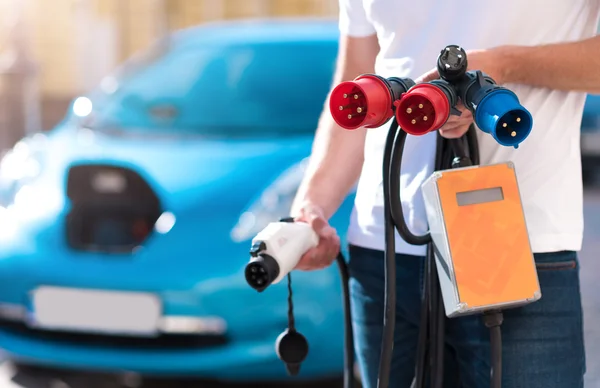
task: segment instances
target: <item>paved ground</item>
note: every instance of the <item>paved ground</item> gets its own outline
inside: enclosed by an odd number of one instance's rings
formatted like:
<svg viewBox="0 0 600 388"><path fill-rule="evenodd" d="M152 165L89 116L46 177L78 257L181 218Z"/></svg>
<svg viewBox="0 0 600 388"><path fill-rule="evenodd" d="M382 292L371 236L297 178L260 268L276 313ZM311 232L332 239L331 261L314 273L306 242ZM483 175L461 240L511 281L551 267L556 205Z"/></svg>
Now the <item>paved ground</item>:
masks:
<svg viewBox="0 0 600 388"><path fill-rule="evenodd" d="M597 286L597 281L600 272L600 188L587 189L585 200L586 230L584 249L581 255L582 268L581 275L585 314L587 357L588 371L586 381L586 388L600 388L600 353L600 291ZM207 382L189 381L148 381L138 385L135 380L119 379L109 376L92 376L53 371L29 370L15 370L9 363L4 363L0 368L0 388L125 388L129 387L148 388L224 388L225 386ZM310 388L324 387L331 388L342 386L333 382L325 382L321 384L311 384ZM265 383L254 386L244 384L236 388L270 388ZM271 388L280 388L282 385L275 385Z"/></svg>

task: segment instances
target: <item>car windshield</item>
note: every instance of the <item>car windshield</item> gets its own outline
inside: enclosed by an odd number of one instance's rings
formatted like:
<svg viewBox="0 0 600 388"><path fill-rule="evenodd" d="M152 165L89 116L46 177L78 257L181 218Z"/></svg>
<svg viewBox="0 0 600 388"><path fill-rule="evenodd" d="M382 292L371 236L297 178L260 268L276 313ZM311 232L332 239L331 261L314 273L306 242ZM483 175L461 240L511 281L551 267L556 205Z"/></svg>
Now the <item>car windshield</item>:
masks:
<svg viewBox="0 0 600 388"><path fill-rule="evenodd" d="M335 64L336 50L335 41L311 42L268 42L234 46L182 47L169 50L161 56L149 55L147 60L137 59L100 83L100 91L91 96L94 104L94 128L98 129L127 131L170 132L208 136L236 137L243 136L282 136L314 133L330 84Z"/></svg>

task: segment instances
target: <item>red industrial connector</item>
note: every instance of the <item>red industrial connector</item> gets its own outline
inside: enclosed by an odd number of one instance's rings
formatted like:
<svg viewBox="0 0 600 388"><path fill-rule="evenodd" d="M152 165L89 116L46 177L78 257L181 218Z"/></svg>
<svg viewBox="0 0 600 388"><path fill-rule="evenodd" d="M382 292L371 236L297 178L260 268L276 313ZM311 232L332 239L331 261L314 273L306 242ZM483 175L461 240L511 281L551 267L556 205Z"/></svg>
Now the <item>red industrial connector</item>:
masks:
<svg viewBox="0 0 600 388"><path fill-rule="evenodd" d="M330 111L336 123L345 129L352 130L362 127L367 128L377 128L393 117L393 102L415 84L411 79L391 78L387 79L373 74L366 74L358 77L352 81L343 82L333 89L330 98Z"/></svg>
<svg viewBox="0 0 600 388"><path fill-rule="evenodd" d="M456 93L452 87L446 82L441 80L438 80L427 83L419 84L413 87L396 102L396 119L400 127L409 134L420 136L428 133L437 130L445 124L457 100Z"/></svg>
<svg viewBox="0 0 600 388"><path fill-rule="evenodd" d="M370 128L380 126L393 116L392 105L392 97L389 89L380 78L372 75L363 75L358 77L353 81L342 82L332 91L330 99L330 109L333 117L337 124L346 129L356 129L360 127Z"/></svg>

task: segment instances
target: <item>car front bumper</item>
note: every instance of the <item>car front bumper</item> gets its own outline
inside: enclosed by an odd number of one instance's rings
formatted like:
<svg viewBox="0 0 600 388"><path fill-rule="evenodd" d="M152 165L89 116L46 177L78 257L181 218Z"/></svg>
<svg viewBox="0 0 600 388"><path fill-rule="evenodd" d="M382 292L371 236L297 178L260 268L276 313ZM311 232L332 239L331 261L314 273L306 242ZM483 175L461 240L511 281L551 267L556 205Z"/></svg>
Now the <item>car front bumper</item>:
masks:
<svg viewBox="0 0 600 388"><path fill-rule="evenodd" d="M9 359L30 364L53 367L108 372L134 372L154 376L199 376L205 378L233 381L266 380L281 380L287 378L283 364L277 358L274 351L275 338L251 342L230 343L224 346L173 349L119 348L107 345L99 346L91 346L85 343L68 342L38 338L25 331L3 328L0 332L0 343ZM312 353L303 366L300 377L313 378L335 375L341 368L341 359L326 351Z"/></svg>
<svg viewBox="0 0 600 388"><path fill-rule="evenodd" d="M287 326L287 286L284 282L271 286L266 292L258 293L243 283L241 273L191 283L167 274L152 286L149 280L135 282L141 290L158 294L164 305L164 318L182 318L202 320L215 323L222 319L227 325L222 331L218 324L204 325L204 330L181 330L181 325L173 325L177 330L165 330L157 337L141 337L78 333L36 329L27 323L31 314L31 291L41 284L50 284L76 288L124 290L133 291L129 276L116 275L110 279L91 275L92 271L76 270L85 265L83 261L72 265L73 272L82 275L69 277L55 267L55 274L43 266L32 266L34 259L12 258L0 263L0 347L10 359L28 364L60 368L106 372L130 372L160 376L186 376L233 381L255 381L278 380L289 378L281 361L277 358L274 345L277 337ZM294 276L294 296L296 327L309 340L310 352L302 366L299 378L311 379L335 376L342 373L343 361L343 341L342 308L339 279L335 267L318 273L299 273ZM45 273L45 280L39 281L39 273ZM231 279L242 279L238 284Z"/></svg>

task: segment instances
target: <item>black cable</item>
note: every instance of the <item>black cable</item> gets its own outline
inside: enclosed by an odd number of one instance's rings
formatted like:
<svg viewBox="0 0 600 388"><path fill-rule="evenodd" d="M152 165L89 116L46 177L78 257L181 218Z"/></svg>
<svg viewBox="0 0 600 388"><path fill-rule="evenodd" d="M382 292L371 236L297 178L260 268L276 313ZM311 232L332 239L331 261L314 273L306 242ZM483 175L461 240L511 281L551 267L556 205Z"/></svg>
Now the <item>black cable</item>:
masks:
<svg viewBox="0 0 600 388"><path fill-rule="evenodd" d="M385 236L386 240L386 265L385 269L386 295L384 326L384 333L382 341L382 350L380 363L379 388L387 388L387 381L385 373L389 373L393 347L393 327L386 326L393 321L386 318L395 314L395 309L391 311L389 302L393 300L395 304L395 228L406 242L413 245L425 245L431 242L431 237L428 233L420 236L415 235L411 232L406 224L400 199L400 180L402 155L407 133L399 129L395 119L390 126L386 140L383 158L383 170L384 209L386 220ZM434 291L438 293L437 297L439 300L439 289L435 288L437 280L432 281L431 273L435 271L435 262L432 256L428 255L426 259L426 266L428 270L426 275L421 315L421 329L419 335L415 375L412 385L417 388L422 388L425 383L426 362L428 355L439 359L443 354L436 356L438 346L427 351L429 337L433 336L437 337L438 329L437 319L430 320L430 316L437 318L439 308L435 307L431 310L430 302ZM436 163L442 159L443 143L438 140ZM440 341L431 341L432 346ZM430 359L430 365L435 361ZM440 339L444 341L443 334ZM392 275L394 280L390 281Z"/></svg>
<svg viewBox="0 0 600 388"><path fill-rule="evenodd" d="M294 311L293 298L292 283L291 272L287 274L288 302L288 329L291 330L295 331L295 320Z"/></svg>
<svg viewBox="0 0 600 388"><path fill-rule="evenodd" d="M344 313L344 323L345 327L344 334L344 388L354 388L354 348L353 333L351 311L349 287L349 269L343 253L340 251L336 257L336 260L340 274L342 286L342 294ZM295 323L291 272L287 274L288 292L288 332L296 332ZM280 222L294 222L294 217L285 217L280 219Z"/></svg>
<svg viewBox="0 0 600 388"><path fill-rule="evenodd" d="M288 327L286 331L282 333L278 339L276 346L277 352L280 359L285 362L288 373L295 375L299 372L300 364L308 354L308 343L304 337L296 330L294 312L292 282L291 272L287 274L288 308ZM344 311L344 321L345 325L344 340L344 388L354 388L354 348L350 301L349 286L349 270L345 259L341 251L336 257L341 279Z"/></svg>
<svg viewBox="0 0 600 388"><path fill-rule="evenodd" d="M342 289L344 309L344 321L345 325L344 340L344 388L354 388L354 349L353 334L349 287L349 268L343 255L340 251L336 258L340 274L342 285Z"/></svg>
<svg viewBox="0 0 600 388"><path fill-rule="evenodd" d="M483 317L485 325L489 328L490 332L491 358L491 370L490 374L491 380L491 388L501 388L502 382L501 374L502 370L502 348L501 329L501 325L503 322L503 315L501 311L492 311L484 313Z"/></svg>
<svg viewBox="0 0 600 388"><path fill-rule="evenodd" d="M436 341L431 345L435 349L431 373L435 378L432 388L442 388L444 381L445 351L445 327L446 319L444 304L437 269L437 263L435 259L436 250L433 240L429 247L429 259L431 262L430 266L433 268L430 281L434 288L431 292L436 295L435 302L431 313L433 317L429 318L436 321L435 334ZM436 162L436 171L445 170L453 168L453 164L456 157L469 160L467 155L462 152L464 142L464 138L454 139L446 139L438 135L439 151Z"/></svg>
<svg viewBox="0 0 600 388"><path fill-rule="evenodd" d="M445 347L445 313L437 271L437 264L435 260L433 241L428 248L425 264L425 274L420 327L416 361L415 376L411 388L423 388L428 381L432 388L441 388L443 384ZM462 165L471 165L470 157L478 161L479 157L475 128L471 126L467 137L452 140L446 139L438 135L436 149L435 171L445 170L455 167L454 163L458 157ZM426 379L426 369L429 370L429 380ZM470 151L464 150L466 145Z"/></svg>
<svg viewBox="0 0 600 388"><path fill-rule="evenodd" d="M377 387L380 388L389 388L389 383L391 368L391 363L393 352L393 346L395 323L396 291L396 276L395 229L390 206L391 202L389 196L389 170L394 143L394 139L398 130L398 124L395 119L391 122L386 140L383 157L383 183L384 205L385 239L385 247L384 256L385 260L384 275L385 290L384 303L383 329L381 343L380 361L379 365Z"/></svg>
<svg viewBox="0 0 600 388"><path fill-rule="evenodd" d="M411 388L424 388L426 381L426 367L431 365L426 363L430 352L430 344L432 335L430 322L431 318L430 309L430 303L431 293L437 289L432 278L432 269L436 269L435 259L433 249L433 245L430 245L425 259L424 268L424 274L423 295L421 309L421 315L416 364L415 378ZM444 161L446 144L446 140L438 135L436 143L435 161L434 170L438 171L444 168Z"/></svg>
<svg viewBox="0 0 600 388"><path fill-rule="evenodd" d="M429 324L429 309L430 280L428 274L430 264L430 260L426 259L424 265L423 289L423 293L421 301L421 309L419 337L418 338L416 359L415 376L411 388L420 388L424 387L425 381L425 365L428 354Z"/></svg>
<svg viewBox="0 0 600 388"><path fill-rule="evenodd" d="M442 388L444 380L445 321L446 320L437 270L437 265L435 257L434 241L429 244L426 258L429 270L426 272L430 286L430 308L429 312L430 316L429 321L430 339L429 344L430 362L429 366L430 374L430 386L433 388ZM453 159L456 155L458 150L453 147L453 141L443 138L438 134L436 152L435 171L445 170L451 168Z"/></svg>
<svg viewBox="0 0 600 388"><path fill-rule="evenodd" d="M466 135L469 148L469 157L474 165L480 165L480 158L478 142L477 137L477 131L474 125L472 123Z"/></svg>
<svg viewBox="0 0 600 388"><path fill-rule="evenodd" d="M439 376L435 375L435 362L437 358L437 344L443 339L439 338L437 315L438 285L436 283L437 278L435 274L436 269L435 262L432 258L429 251L426 258L429 262L427 277L429 278L430 290L430 296L428 308L429 320L429 335L430 339L429 344L429 358L428 356L430 376L429 379L430 383L429 385L436 388L439 383Z"/></svg>
<svg viewBox="0 0 600 388"><path fill-rule="evenodd" d="M431 313L432 317L431 320L435 322L434 333L432 343L434 349L431 369L432 375L432 388L442 388L444 380L445 332L445 322L446 318L442 300L441 289L439 285L439 279L437 275L437 267L432 270L432 283L435 287L434 294L436 295ZM432 260L435 264L435 260L433 250L433 245L431 244L431 250Z"/></svg>
<svg viewBox="0 0 600 388"><path fill-rule="evenodd" d="M491 371L491 388L500 388L502 384L501 382L502 354L502 349L501 328L497 326L490 329L491 341L492 366Z"/></svg>
<svg viewBox="0 0 600 388"><path fill-rule="evenodd" d="M393 120L388 131L383 156L383 174L385 237L386 246L385 253L385 310L381 357L379 371L378 388L388 388L392 354L395 317L396 290L395 283L396 272L395 251L395 229L408 244L421 245L430 244L425 264L426 272L424 283L420 328L414 379L411 387L422 388L428 383L433 388L443 388L445 337L445 314L438 276L433 244L429 233L419 236L413 234L405 223L400 194L400 180L402 156L407 134L399 128L397 122ZM438 134L435 171L458 167L467 166L479 163L479 153L475 129L472 124L465 137L451 140L445 139ZM426 377L426 368L430 370L428 382Z"/></svg>
<svg viewBox="0 0 600 388"><path fill-rule="evenodd" d="M390 209L394 223L400 235L408 244L415 245L426 245L431 241L431 237L429 233L419 236L412 233L405 222L402 205L400 198L400 180L402 156L407 134L406 132L400 130L395 133L391 151L389 168L387 173L389 182L389 196L391 200Z"/></svg>
<svg viewBox="0 0 600 388"><path fill-rule="evenodd" d="M443 386L445 371L444 369L445 365L445 344L446 346L445 337L446 317L442 298L440 297L437 309L438 309L438 332L440 333L438 337L440 340L437 345L437 351L435 363L436 368L434 373L439 377L439 383L438 387L440 388ZM441 292L438 287L439 292Z"/></svg>

